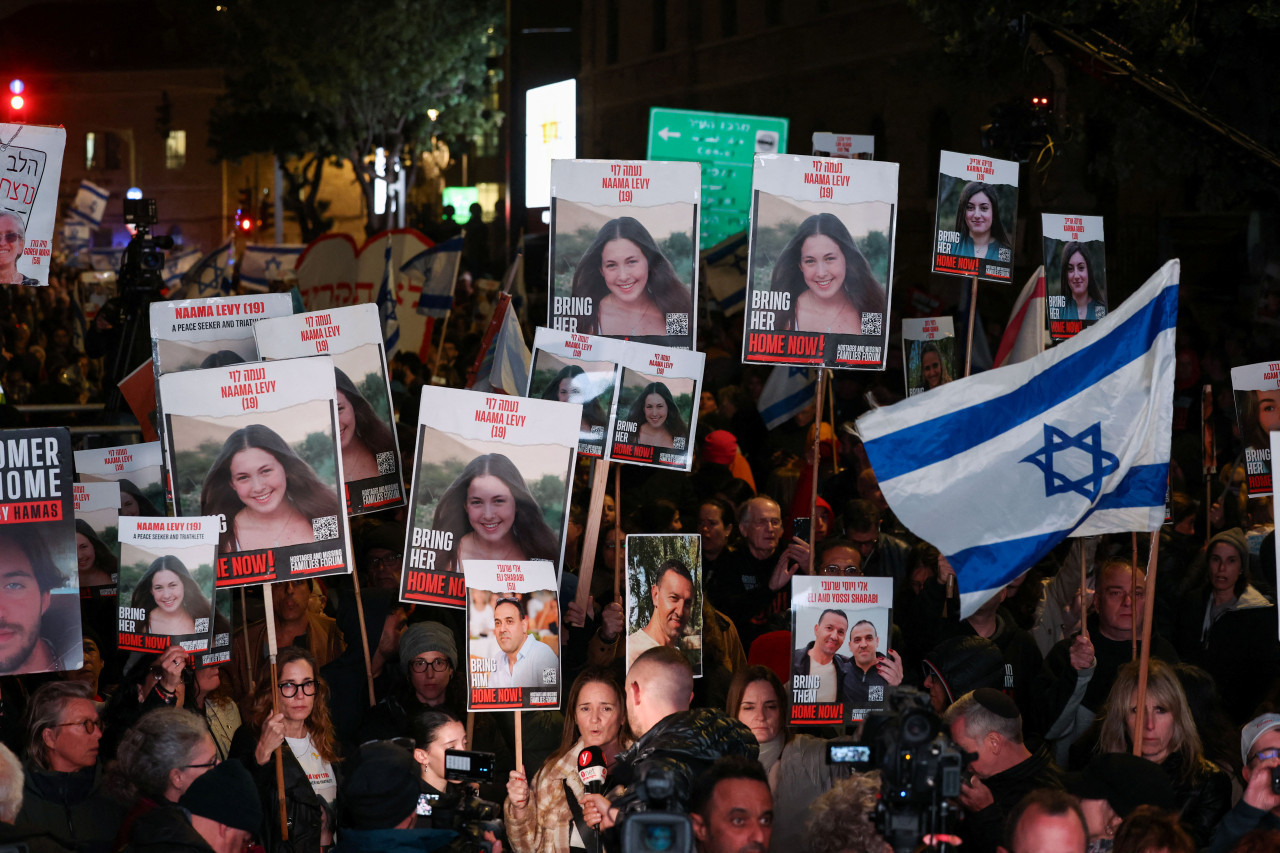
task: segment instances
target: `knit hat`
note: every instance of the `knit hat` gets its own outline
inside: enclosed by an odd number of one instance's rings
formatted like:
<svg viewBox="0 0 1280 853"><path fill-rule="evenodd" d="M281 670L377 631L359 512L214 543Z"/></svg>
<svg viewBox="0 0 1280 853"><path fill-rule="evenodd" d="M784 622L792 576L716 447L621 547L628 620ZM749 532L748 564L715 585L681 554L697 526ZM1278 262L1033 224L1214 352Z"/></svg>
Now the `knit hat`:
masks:
<svg viewBox="0 0 1280 853"><path fill-rule="evenodd" d="M415 811L419 798L421 769L407 749L390 742L376 741L360 747L359 763L347 780L341 800L347 819L347 825L356 830L392 829Z"/></svg>
<svg viewBox="0 0 1280 853"><path fill-rule="evenodd" d="M1162 768L1149 760L1126 753L1107 753L1093 757L1082 772L1065 774L1064 781L1065 790L1081 799L1106 800L1121 819L1125 818L1140 805L1152 805L1164 810L1177 808L1177 800L1171 781Z"/></svg>
<svg viewBox="0 0 1280 853"><path fill-rule="evenodd" d="M195 779L180 799L179 804L191 813L235 829L257 834L263 819L263 813L257 789L249 772L238 759L226 759Z"/></svg>
<svg viewBox="0 0 1280 853"><path fill-rule="evenodd" d="M729 465L733 461L738 449L738 443L736 437L731 433L725 430L716 430L709 433L704 440L704 447L702 456L704 461L713 464Z"/></svg>
<svg viewBox="0 0 1280 853"><path fill-rule="evenodd" d="M1250 553L1245 533L1239 527L1234 527L1222 531L1211 538L1205 553L1210 554L1217 543L1224 542L1236 549L1240 559L1242 571L1248 569Z"/></svg>
<svg viewBox="0 0 1280 853"><path fill-rule="evenodd" d="M453 668L457 669L457 645L453 633L445 626L440 623L431 621L425 621L411 624L400 637L400 666L407 677L410 664L417 656L427 652L438 652L445 655Z"/></svg>

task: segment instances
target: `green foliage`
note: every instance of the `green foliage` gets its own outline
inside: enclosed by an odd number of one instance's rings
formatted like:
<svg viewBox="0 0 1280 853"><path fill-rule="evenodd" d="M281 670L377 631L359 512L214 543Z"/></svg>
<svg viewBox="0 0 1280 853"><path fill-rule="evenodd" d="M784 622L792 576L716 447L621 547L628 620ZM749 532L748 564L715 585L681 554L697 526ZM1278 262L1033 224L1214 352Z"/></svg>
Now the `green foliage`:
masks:
<svg viewBox="0 0 1280 853"><path fill-rule="evenodd" d="M378 371L371 371L360 381L355 383L357 390L371 406L376 414L381 415L391 412L391 408L387 396L387 390L386 381Z"/></svg>
<svg viewBox="0 0 1280 853"><path fill-rule="evenodd" d="M695 536L652 535L627 538L627 567L626 580L630 593L627 605L627 617L628 631L647 625L652 609L651 587L657 567L670 558L680 559L689 567L694 580L694 607L687 631L698 634L702 629L702 614L701 597L702 583L700 539Z"/></svg>

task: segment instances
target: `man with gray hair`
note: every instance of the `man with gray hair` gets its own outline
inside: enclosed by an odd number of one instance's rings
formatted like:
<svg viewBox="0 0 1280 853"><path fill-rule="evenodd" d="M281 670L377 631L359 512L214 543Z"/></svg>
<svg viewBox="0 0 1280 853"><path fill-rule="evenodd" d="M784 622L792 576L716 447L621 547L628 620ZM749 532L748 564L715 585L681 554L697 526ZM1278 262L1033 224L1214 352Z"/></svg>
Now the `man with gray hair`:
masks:
<svg viewBox="0 0 1280 853"><path fill-rule="evenodd" d="M1061 772L1043 745L1035 754L1029 751L1023 741L1021 713L1011 698L994 688L980 688L963 695L946 710L943 721L956 745L968 755L967 776L962 782L960 801L965 810L961 833L966 850L994 852L1000 843L1005 818L1028 791L1038 788L1062 789Z"/></svg>
<svg viewBox="0 0 1280 853"><path fill-rule="evenodd" d="M0 743L0 850L24 850L28 853L66 853L70 849L39 830L14 826L15 821L23 805L24 774L21 763L9 748Z"/></svg>

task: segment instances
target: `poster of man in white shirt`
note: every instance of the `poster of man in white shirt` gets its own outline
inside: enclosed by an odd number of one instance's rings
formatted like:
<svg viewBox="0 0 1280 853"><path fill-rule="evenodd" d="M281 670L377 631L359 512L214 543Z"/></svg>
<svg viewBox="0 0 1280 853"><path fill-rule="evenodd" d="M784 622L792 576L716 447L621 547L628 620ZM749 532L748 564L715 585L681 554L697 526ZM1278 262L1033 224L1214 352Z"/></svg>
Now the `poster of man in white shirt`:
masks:
<svg viewBox="0 0 1280 853"><path fill-rule="evenodd" d="M701 627L702 623L700 537L680 534L627 535L626 544L628 634L626 650L628 668L641 653L657 646L673 646L689 659L695 677L701 676Z"/></svg>
<svg viewBox="0 0 1280 853"><path fill-rule="evenodd" d="M483 561L463 560L462 565L468 589L468 663L469 675L468 710L485 710L554 707L559 704L560 670L559 647L559 618L554 567L548 561ZM488 602L484 610L493 615L488 636L478 632L481 614L470 612L483 600Z"/></svg>

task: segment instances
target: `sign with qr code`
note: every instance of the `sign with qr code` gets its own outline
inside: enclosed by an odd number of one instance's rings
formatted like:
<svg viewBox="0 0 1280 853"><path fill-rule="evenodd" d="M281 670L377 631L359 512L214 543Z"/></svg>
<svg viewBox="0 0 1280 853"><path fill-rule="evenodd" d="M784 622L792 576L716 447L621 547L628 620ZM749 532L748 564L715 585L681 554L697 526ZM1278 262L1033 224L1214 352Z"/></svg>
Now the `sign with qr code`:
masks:
<svg viewBox="0 0 1280 853"><path fill-rule="evenodd" d="M686 471L691 470L693 455L689 446L695 436L705 358L702 352L629 343L623 354L614 412L610 456L613 460Z"/></svg>
<svg viewBox="0 0 1280 853"><path fill-rule="evenodd" d="M559 615L555 566L547 561L512 561L466 560L462 563L467 591L467 687L469 712L558 706L561 682Z"/></svg>
<svg viewBox="0 0 1280 853"><path fill-rule="evenodd" d="M1018 162L946 151L940 153L935 239L932 272L1009 283L1014 262L1014 237L1016 233L1019 168Z"/></svg>
<svg viewBox="0 0 1280 853"><path fill-rule="evenodd" d="M230 635L230 625L213 607L220 522L218 516L196 516L177 518L152 518L124 516L119 519L120 560L119 573L119 609L118 632L120 649L158 654L177 644L193 654L209 652L215 631Z"/></svg>
<svg viewBox="0 0 1280 853"><path fill-rule="evenodd" d="M952 317L929 317L925 318L903 318L902 325L903 362L908 396L914 396L958 378L954 325Z"/></svg>
<svg viewBox="0 0 1280 853"><path fill-rule="evenodd" d="M1099 216L1070 215L1043 213L1041 217L1046 297L1046 313L1050 337L1055 340L1068 339L1104 317L1107 311L1107 298L1103 218Z"/></svg>
<svg viewBox="0 0 1280 853"><path fill-rule="evenodd" d="M554 160L551 169L551 202L548 327L554 330L630 340L685 349L694 349L699 265L699 214L702 176L700 163L692 162L585 160Z"/></svg>
<svg viewBox="0 0 1280 853"><path fill-rule="evenodd" d="M342 495L344 458L339 446L340 426L333 359L328 356L243 363L160 376L158 391L176 515L216 515L221 518L216 563L218 588L267 583L298 578L345 573L351 571L350 536Z"/></svg>
<svg viewBox="0 0 1280 853"><path fill-rule="evenodd" d="M286 316L258 322L253 329L261 358L271 360L327 354L333 359L337 384L340 442L343 454L347 513L354 515L403 506L405 497L382 327L377 305L368 303Z"/></svg>
<svg viewBox="0 0 1280 853"><path fill-rule="evenodd" d="M820 577L797 576L792 579L792 606L791 723L795 725L845 725L885 706L885 688L901 683L901 661L889 647L892 625L893 578L847 576L842 561L836 560L832 566L819 566Z"/></svg>
<svg viewBox="0 0 1280 853"><path fill-rule="evenodd" d="M898 193L898 164L867 160L758 154L755 163L743 350L743 361L749 363L882 370L886 365Z"/></svg>

